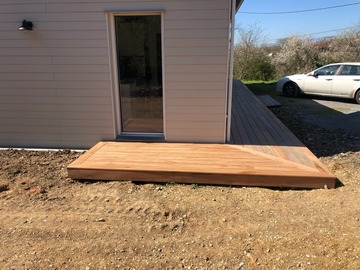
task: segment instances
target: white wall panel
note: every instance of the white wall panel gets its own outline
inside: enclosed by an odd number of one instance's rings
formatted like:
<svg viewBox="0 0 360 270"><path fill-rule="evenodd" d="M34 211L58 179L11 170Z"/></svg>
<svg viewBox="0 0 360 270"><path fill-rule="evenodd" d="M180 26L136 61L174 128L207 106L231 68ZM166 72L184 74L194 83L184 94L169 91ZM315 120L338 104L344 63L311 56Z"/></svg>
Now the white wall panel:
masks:
<svg viewBox="0 0 360 270"><path fill-rule="evenodd" d="M101 139L114 139L115 129L113 120L115 113L113 109L107 27L106 14L112 11L140 11L155 10L164 12L164 62L165 80L166 138L169 141L224 142L228 43L229 0L92 0L1 0L0 5L0 146L39 147L88 148ZM22 32L17 30L24 18L34 22L34 32Z"/></svg>

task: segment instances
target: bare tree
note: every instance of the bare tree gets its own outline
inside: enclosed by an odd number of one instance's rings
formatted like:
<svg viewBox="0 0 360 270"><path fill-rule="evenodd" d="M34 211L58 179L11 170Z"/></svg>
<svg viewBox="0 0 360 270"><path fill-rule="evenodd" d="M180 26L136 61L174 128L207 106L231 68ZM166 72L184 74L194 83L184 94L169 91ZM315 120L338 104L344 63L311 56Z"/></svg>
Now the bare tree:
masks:
<svg viewBox="0 0 360 270"><path fill-rule="evenodd" d="M265 38L263 34L263 30L255 24L244 27L238 27L237 29L238 41L234 49L234 77L238 79L249 80L266 80L271 78L273 73L273 69L270 62L270 59L264 49L264 44Z"/></svg>

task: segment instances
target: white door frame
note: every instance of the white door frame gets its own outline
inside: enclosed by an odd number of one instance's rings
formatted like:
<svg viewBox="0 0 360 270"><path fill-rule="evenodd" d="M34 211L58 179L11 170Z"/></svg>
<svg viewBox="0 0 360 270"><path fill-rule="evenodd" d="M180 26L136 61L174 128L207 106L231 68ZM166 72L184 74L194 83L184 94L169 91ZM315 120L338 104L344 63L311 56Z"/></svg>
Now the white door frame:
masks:
<svg viewBox="0 0 360 270"><path fill-rule="evenodd" d="M116 42L115 19L116 16L146 16L157 15L161 16L161 24L162 68L162 82L163 114L163 133L161 134L166 141L166 129L165 92L165 65L164 58L165 60L164 51L164 11L162 10L160 11L119 11L107 12L107 26L108 38L109 58L111 78L112 96L113 112L114 134L114 138L121 136L123 132L121 129L121 119L120 100L119 89L118 66L117 59ZM136 136L146 137L159 136L159 133L154 134L150 133L134 133L133 135ZM125 133L128 135L132 135L129 133Z"/></svg>

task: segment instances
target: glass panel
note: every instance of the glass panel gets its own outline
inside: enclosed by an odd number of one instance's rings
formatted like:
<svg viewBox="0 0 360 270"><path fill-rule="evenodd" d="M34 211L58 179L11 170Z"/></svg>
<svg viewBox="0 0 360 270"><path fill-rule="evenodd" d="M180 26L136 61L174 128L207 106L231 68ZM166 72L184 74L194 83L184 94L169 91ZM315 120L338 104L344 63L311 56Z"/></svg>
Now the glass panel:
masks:
<svg viewBox="0 0 360 270"><path fill-rule="evenodd" d="M335 75L337 71L340 66L341 65L331 65L333 66L329 66L318 69L315 73L315 75Z"/></svg>
<svg viewBox="0 0 360 270"><path fill-rule="evenodd" d="M341 71L340 75L350 75L348 76L360 75L360 66L350 65L344 65Z"/></svg>
<svg viewBox="0 0 360 270"><path fill-rule="evenodd" d="M129 132L158 133L163 133L162 72L161 27L161 16L117 16L115 19L119 76L119 80L122 132Z"/></svg>

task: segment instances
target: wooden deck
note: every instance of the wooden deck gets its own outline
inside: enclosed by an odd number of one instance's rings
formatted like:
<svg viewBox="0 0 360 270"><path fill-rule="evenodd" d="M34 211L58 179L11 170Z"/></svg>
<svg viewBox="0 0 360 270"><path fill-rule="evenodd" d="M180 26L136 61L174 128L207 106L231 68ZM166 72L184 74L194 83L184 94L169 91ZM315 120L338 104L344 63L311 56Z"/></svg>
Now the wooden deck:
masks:
<svg viewBox="0 0 360 270"><path fill-rule="evenodd" d="M258 99L240 82L236 82L234 86L231 140L229 144L160 143L122 142L100 142L68 166L68 173L71 178L78 179L115 180L157 182L168 182L231 185L279 187L312 188L334 188L336 179L325 167L270 111L262 102Z"/></svg>

